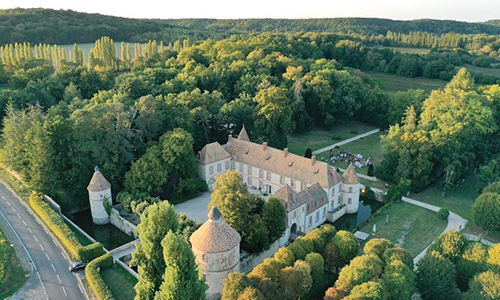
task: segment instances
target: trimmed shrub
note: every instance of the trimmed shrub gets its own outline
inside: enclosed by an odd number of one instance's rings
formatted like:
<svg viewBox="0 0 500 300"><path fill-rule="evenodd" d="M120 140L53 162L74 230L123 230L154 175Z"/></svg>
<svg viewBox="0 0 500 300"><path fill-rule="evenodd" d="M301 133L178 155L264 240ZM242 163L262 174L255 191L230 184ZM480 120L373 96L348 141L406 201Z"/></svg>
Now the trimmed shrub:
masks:
<svg viewBox="0 0 500 300"><path fill-rule="evenodd" d="M80 243L73 232L64 221L61 215L54 210L45 202L40 194L32 193L29 199L29 203L33 210L42 220L49 229L72 257L78 260L90 260L104 254L103 246L99 243L95 243L84 247Z"/></svg>
<svg viewBox="0 0 500 300"><path fill-rule="evenodd" d="M113 256L109 253L107 253L91 261L87 266L85 272L86 278L92 290L96 296L98 300L114 300L113 294L103 279L99 272L104 269L113 266Z"/></svg>
<svg viewBox="0 0 500 300"><path fill-rule="evenodd" d="M438 212L438 216L440 219L447 220L449 213L450 212L446 209L442 208L440 208Z"/></svg>

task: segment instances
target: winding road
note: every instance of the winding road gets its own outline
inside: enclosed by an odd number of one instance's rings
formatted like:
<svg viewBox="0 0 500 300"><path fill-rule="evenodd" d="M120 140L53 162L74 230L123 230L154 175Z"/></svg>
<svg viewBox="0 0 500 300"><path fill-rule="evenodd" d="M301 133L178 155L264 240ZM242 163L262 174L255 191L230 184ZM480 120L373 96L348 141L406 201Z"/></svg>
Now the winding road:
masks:
<svg viewBox="0 0 500 300"><path fill-rule="evenodd" d="M40 299L47 300L66 299L85 300L86 298L77 277L68 270L70 262L59 246L26 206L7 189L4 185L0 183L0 226L14 246L25 266L31 265L31 275L26 284L15 294L9 299L31 299L36 300Z"/></svg>

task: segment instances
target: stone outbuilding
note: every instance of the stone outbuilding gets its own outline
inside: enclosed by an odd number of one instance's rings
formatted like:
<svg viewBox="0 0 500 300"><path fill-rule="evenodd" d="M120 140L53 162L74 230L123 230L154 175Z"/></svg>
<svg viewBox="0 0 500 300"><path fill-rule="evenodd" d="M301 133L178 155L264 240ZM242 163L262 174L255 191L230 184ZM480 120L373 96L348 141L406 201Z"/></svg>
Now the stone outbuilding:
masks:
<svg viewBox="0 0 500 300"><path fill-rule="evenodd" d="M215 205L208 214L208 220L196 231L191 236L190 241L192 246L192 250L196 258L196 261L203 273L203 275L208 286L206 293L208 299L219 299L223 288L223 279L233 272L239 272L240 266L240 247L241 237L239 233L231 227L222 219L222 214Z"/></svg>
<svg viewBox="0 0 500 300"><path fill-rule="evenodd" d="M109 205L109 207L112 207L112 202L111 185L102 174L96 165L95 170L93 175L87 188L89 194L89 198L92 217L94 224L101 225L110 223L110 218L106 210L105 205ZM104 204L106 200L108 204Z"/></svg>

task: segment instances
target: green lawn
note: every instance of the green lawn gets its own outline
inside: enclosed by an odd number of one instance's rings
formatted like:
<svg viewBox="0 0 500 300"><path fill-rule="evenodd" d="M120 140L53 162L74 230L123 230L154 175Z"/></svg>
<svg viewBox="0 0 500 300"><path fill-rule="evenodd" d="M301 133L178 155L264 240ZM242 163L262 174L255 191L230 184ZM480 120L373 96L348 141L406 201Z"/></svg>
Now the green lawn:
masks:
<svg viewBox="0 0 500 300"><path fill-rule="evenodd" d="M372 160L375 168L380 162L383 158L382 150L380 144L380 134L375 134L369 136L347 144L343 145L338 148L334 149L334 155L339 151L349 151L355 154L363 154L362 162L364 163L364 159L369 158L367 157L372 156ZM316 155L322 160L327 161L335 167L344 168L344 169L348 167L348 162L342 162L338 161L335 163L333 165L329 159L329 151ZM362 168L356 168L356 172L367 175L368 167Z"/></svg>
<svg viewBox="0 0 500 300"><path fill-rule="evenodd" d="M134 299L135 295L134 287L138 280L119 265L116 264L111 268L106 269L101 272L102 277L111 290L115 299L120 300L127 300Z"/></svg>
<svg viewBox="0 0 500 300"><path fill-rule="evenodd" d="M381 50L384 49L390 49L394 51L399 52L403 54L422 54L424 55L429 53L431 49L427 48L421 48L401 47L370 47L372 48Z"/></svg>
<svg viewBox="0 0 500 300"><path fill-rule="evenodd" d="M310 147L313 151L352 137L369 131L377 128L374 126L350 120L341 120L339 119L329 130L320 128L315 128L308 132L301 134L292 134L288 139L288 147L290 152L299 155L304 155L306 149Z"/></svg>
<svg viewBox="0 0 500 300"><path fill-rule="evenodd" d="M492 76L500 78L500 69L496 68L487 68L479 67L471 65L465 65L465 66L469 71L482 74L485 75Z"/></svg>
<svg viewBox="0 0 500 300"><path fill-rule="evenodd" d="M26 276L27 274L23 268L21 263L14 249L10 246L11 244L9 240L8 241L1 229L0 232L0 299L6 298L16 292L19 288L23 286L29 276Z"/></svg>
<svg viewBox="0 0 500 300"><path fill-rule="evenodd" d="M404 77L391 74L372 72L364 72L367 74L379 80L383 83L387 90L394 92L401 91L405 91L409 89L421 89L428 93L434 90L444 87L448 82L436 79L429 79L420 77L414 78Z"/></svg>
<svg viewBox="0 0 500 300"><path fill-rule="evenodd" d="M376 235L370 235L370 238L385 238L390 240L396 245L405 248L411 252L413 256L417 255L427 247L436 237L440 235L447 225L447 221L439 219L435 212L406 203L402 202L398 202L391 205L385 210L374 216L362 227L358 230L371 234L374 226L376 223ZM389 215L389 221L386 225L386 216Z"/></svg>

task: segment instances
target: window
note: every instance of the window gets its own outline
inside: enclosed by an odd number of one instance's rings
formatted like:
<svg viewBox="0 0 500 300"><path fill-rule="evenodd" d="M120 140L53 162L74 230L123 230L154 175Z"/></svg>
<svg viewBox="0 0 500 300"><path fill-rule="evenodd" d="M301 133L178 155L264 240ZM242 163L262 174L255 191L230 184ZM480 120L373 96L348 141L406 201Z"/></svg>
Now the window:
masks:
<svg viewBox="0 0 500 300"><path fill-rule="evenodd" d="M247 173L251 175L252 173L252 167L250 166L248 166L247 171Z"/></svg>
<svg viewBox="0 0 500 300"><path fill-rule="evenodd" d="M229 161L225 161L225 170L228 170L229 168Z"/></svg>
<svg viewBox="0 0 500 300"><path fill-rule="evenodd" d="M341 202L341 198L339 195L337 202L337 203L339 206Z"/></svg>
<svg viewBox="0 0 500 300"><path fill-rule="evenodd" d="M301 190L304 190L306 186L304 182L301 182Z"/></svg>
<svg viewBox="0 0 500 300"><path fill-rule="evenodd" d="M241 162L239 165L239 171L242 172L244 171L244 166Z"/></svg>
<svg viewBox="0 0 500 300"><path fill-rule="evenodd" d="M348 204L352 204L352 198L348 198Z"/></svg>
<svg viewBox="0 0 500 300"><path fill-rule="evenodd" d="M323 209L323 218L326 217L326 210L327 210L325 206Z"/></svg>
<svg viewBox="0 0 500 300"><path fill-rule="evenodd" d="M264 172L261 168L259 171L259 177L262 178L264 177Z"/></svg>
<svg viewBox="0 0 500 300"><path fill-rule="evenodd" d="M233 160L231 163L231 169L233 170L237 169L235 167L235 163Z"/></svg>
<svg viewBox="0 0 500 300"><path fill-rule="evenodd" d="M319 221L320 212L318 210L316 213L316 221Z"/></svg>
<svg viewBox="0 0 500 300"><path fill-rule="evenodd" d="M295 180L292 179L291 182L291 187L294 188L295 188Z"/></svg>
<svg viewBox="0 0 500 300"><path fill-rule="evenodd" d="M223 164L219 163L217 165L217 171L218 173L222 171L222 165Z"/></svg>
<svg viewBox="0 0 500 300"><path fill-rule="evenodd" d="M295 219L297 215L297 210L294 210L292 214L292 218L294 218Z"/></svg>
<svg viewBox="0 0 500 300"><path fill-rule="evenodd" d="M336 193L339 193L340 191L340 186L337 186L336 189Z"/></svg>
<svg viewBox="0 0 500 300"><path fill-rule="evenodd" d="M353 188L351 187L349 187L349 193L352 193L353 192Z"/></svg>
<svg viewBox="0 0 500 300"><path fill-rule="evenodd" d="M251 185L252 185L252 178L250 177L248 177L248 184Z"/></svg>
<svg viewBox="0 0 500 300"><path fill-rule="evenodd" d="M285 178L282 176L280 176L280 184L284 185L285 183Z"/></svg>
<svg viewBox="0 0 500 300"><path fill-rule="evenodd" d="M302 208L302 212L304 212L305 211L305 207L303 206Z"/></svg>
<svg viewBox="0 0 500 300"><path fill-rule="evenodd" d="M271 172L267 172L267 180L269 180L270 182L271 178Z"/></svg>
<svg viewBox="0 0 500 300"><path fill-rule="evenodd" d="M259 187L262 188L263 188L264 184L262 181L259 181Z"/></svg>
<svg viewBox="0 0 500 300"><path fill-rule="evenodd" d="M310 216L309 219L309 226L312 226L312 216Z"/></svg>
<svg viewBox="0 0 500 300"><path fill-rule="evenodd" d="M212 175L214 172L214 167L213 166L209 166L209 175Z"/></svg>

